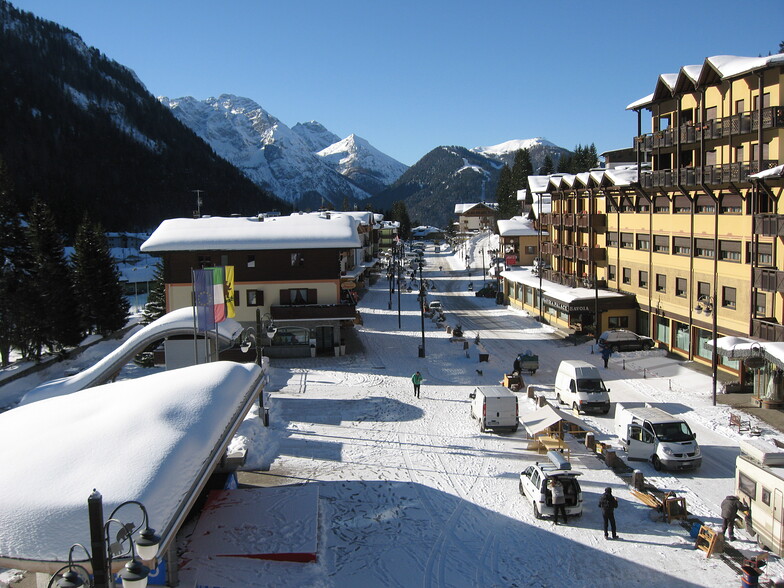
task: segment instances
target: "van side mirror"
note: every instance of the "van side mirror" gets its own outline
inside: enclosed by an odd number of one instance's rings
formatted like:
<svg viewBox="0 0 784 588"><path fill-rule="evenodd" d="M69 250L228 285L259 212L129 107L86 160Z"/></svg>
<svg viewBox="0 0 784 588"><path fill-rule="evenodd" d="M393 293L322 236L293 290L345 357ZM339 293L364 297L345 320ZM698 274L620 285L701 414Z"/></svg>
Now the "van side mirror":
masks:
<svg viewBox="0 0 784 588"><path fill-rule="evenodd" d="M477 395L473 392L469 394L469 398L472 399L474 399L476 396Z"/></svg>

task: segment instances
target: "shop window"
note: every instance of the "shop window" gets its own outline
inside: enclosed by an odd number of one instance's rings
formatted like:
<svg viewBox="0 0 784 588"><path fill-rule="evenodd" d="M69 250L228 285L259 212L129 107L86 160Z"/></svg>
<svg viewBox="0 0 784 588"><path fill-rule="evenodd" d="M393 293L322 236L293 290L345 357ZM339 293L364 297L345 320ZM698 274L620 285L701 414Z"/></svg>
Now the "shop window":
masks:
<svg viewBox="0 0 784 588"><path fill-rule="evenodd" d="M629 328L629 316L609 316L608 319L608 325L610 329Z"/></svg>
<svg viewBox="0 0 784 588"><path fill-rule="evenodd" d="M675 347L684 351L688 351L690 348L690 338L689 325L675 321L674 320L675 336Z"/></svg>

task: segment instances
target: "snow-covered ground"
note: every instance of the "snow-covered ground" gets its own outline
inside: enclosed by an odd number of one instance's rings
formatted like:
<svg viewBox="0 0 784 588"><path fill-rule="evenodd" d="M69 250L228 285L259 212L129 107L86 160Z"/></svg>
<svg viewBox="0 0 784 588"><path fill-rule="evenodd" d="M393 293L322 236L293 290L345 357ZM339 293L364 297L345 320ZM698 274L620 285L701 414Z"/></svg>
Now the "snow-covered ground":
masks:
<svg viewBox="0 0 784 588"><path fill-rule="evenodd" d="M426 276L437 284L429 298L442 300L449 325L462 324L469 342L469 350L425 318L425 358L417 357L422 335L416 292L403 292L399 329L396 292L390 299L386 278L379 279L359 302L364 324L356 328L365 352L334 358L274 360L271 376L270 427L262 427L255 409L242 426L232 446L248 448L247 468L263 472L270 482L316 484L319 492L318 562L305 564L203 556L185 542L181 586L411 586L738 586L741 577L720 558L694 549L694 540L681 525L664 523L632 496L625 482L574 441L570 445L573 467L581 472L585 514L564 526L537 519L518 491L518 473L544 456L526 450L522 432L506 435L480 433L478 423L470 418L468 396L473 386L498 384L518 352L530 350L540 356L540 369L525 383L549 387L562 359L582 359L601 366L589 343L573 347L523 312L496 305L493 299L478 298L466 290L469 280L476 282L482 251L498 246L486 241L467 245L474 275L469 279L463 250L436 254L428 246ZM711 405L711 378L656 351L616 354L602 371L613 401L647 401L686 418L696 433L705 457L702 468L695 473L661 474L645 463L633 462L652 484L685 497L690 513L719 528L719 502L733 491L734 460L740 435L728 426L728 407ZM621 541L604 540L597 500L608 485L621 502L616 515ZM586 417L604 442L614 443L611 418ZM424 375L421 398L414 399L410 377L418 369ZM784 569L777 559L765 568L767 578L784 577ZM741 533L733 546L755 554L755 544ZM478 333L490 361L479 363L474 338ZM533 402L520 393L521 412L535 410ZM146 371L136 368L121 377L137 377ZM764 437L778 434L758 422ZM10 396L25 387L15 381Z"/></svg>

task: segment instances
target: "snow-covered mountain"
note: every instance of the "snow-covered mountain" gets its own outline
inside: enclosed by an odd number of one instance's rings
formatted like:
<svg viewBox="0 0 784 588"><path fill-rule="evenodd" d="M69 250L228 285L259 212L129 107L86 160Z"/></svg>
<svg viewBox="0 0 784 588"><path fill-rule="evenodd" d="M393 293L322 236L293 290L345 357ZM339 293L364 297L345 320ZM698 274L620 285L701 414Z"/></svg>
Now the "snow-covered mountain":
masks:
<svg viewBox="0 0 784 588"><path fill-rule="evenodd" d="M324 161L339 173L372 194L377 193L393 183L406 171L408 167L377 150L369 142L354 134L350 134L347 138L328 146L317 153Z"/></svg>
<svg viewBox="0 0 784 588"><path fill-rule="evenodd" d="M570 153L569 151L541 137L511 140L496 145L476 147L470 150L477 153L494 160L503 162L511 167L513 165L516 152L521 149L528 149L534 169L537 170L543 163L545 156L549 154L553 162L556 163L562 155Z"/></svg>
<svg viewBox="0 0 784 588"><path fill-rule="evenodd" d="M225 94L215 98L209 98L202 101L189 97L174 99L159 97L160 102L170 108L177 118L208 143L218 155L232 163L257 184L271 191L279 197L302 207L316 207L327 201L339 206L345 198L351 201L364 200L397 179L392 170L399 170L398 177L407 167L376 150L365 141L352 136L342 141L316 121L298 124L291 128L269 113L251 99ZM329 152L332 144L341 145ZM362 142L362 147L352 147Z"/></svg>

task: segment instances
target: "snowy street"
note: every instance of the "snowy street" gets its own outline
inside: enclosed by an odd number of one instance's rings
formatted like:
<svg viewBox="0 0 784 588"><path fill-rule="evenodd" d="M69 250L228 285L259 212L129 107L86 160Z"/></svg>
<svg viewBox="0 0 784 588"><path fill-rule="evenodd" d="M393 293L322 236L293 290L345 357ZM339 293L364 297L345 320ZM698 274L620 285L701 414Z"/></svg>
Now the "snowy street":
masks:
<svg viewBox="0 0 784 588"><path fill-rule="evenodd" d="M534 376L525 376L526 383L550 387L561 359L584 359L600 365L599 355L591 355L591 344L568 345L533 318L466 291L468 278L456 255L429 256L424 276L437 282L428 299L442 300L449 325L463 324L470 355L429 319L425 320L426 358L417 357L421 334L416 292L402 292L402 330L397 328L396 292L390 312L388 282L382 276L360 302L364 325L356 327L366 352L333 359L275 361L272 376L271 427L266 431L250 418L240 431L249 450L248 467L263 471L264 484L318 483L320 516L318 563L308 565L236 559L232 566L195 555L183 572L184 586L192 580L226 587L246 585L258 573L275 586L555 586L566 581L578 586L734 586L740 577L717 556L707 559L681 524L652 521L653 511L632 496L625 482L576 442L570 444L572 463L581 476L585 507L583 516L557 528L549 519L537 520L518 490L519 472L545 456L526 450L522 432L506 435L479 432L478 423L470 418L468 396L475 385L497 385L518 352L529 349L540 356L541 367ZM738 435L727 427L727 406L711 407L709 377L687 369L656 351L616 354L604 374L614 401L648 401L687 418L704 449L705 461L698 473L657 473L648 463L632 462L655 485L685 497L690 511L705 522L720 526L718 503L731 492ZM610 486L620 501L617 519L621 541L605 541L597 502L604 488ZM585 418L602 433L598 438L612 444L612 418ZM410 376L418 368L425 378L420 399L414 398ZM477 327L490 361L479 363L474 338ZM741 533L735 547L754 552L756 545ZM519 394L521 413L536 408L524 393ZM768 566L768 574L777 574L778 562Z"/></svg>

